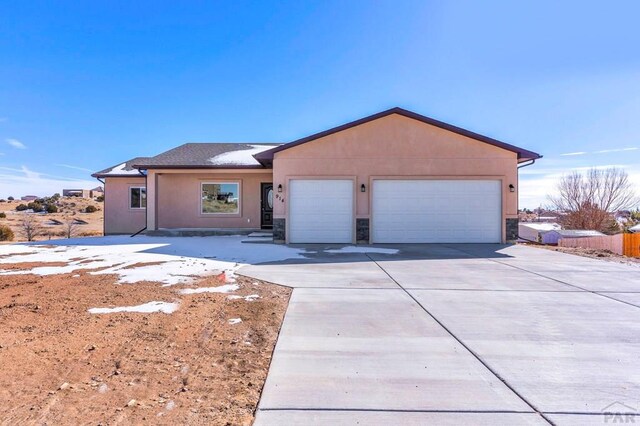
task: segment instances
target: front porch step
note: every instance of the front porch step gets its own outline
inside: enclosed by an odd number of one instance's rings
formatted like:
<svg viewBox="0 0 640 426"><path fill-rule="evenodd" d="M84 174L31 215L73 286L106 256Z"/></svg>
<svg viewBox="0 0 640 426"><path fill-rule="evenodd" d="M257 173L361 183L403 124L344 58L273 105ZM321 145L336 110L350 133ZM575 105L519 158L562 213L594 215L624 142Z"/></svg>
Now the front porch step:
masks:
<svg viewBox="0 0 640 426"><path fill-rule="evenodd" d="M268 237L272 238L273 234L272 230L266 229L268 230L262 230L254 232L248 234L248 237L253 238L263 238Z"/></svg>
<svg viewBox="0 0 640 426"><path fill-rule="evenodd" d="M149 230L145 231L145 235L152 236L175 237L193 237L216 236L242 235L251 236L251 234L259 233L264 234L264 230L252 228L172 228L170 229L162 228L157 230Z"/></svg>

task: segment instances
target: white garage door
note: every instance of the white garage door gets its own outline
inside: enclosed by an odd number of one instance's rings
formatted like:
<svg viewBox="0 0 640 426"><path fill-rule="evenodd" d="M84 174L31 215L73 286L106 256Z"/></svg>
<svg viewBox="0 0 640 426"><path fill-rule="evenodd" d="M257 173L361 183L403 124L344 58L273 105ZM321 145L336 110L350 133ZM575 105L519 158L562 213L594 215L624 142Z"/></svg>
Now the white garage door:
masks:
<svg viewBox="0 0 640 426"><path fill-rule="evenodd" d="M289 243L351 243L353 238L353 182L349 180L291 180L289 186Z"/></svg>
<svg viewBox="0 0 640 426"><path fill-rule="evenodd" d="M372 241L378 243L501 243L502 221L501 183L496 180L375 180L373 184L372 197Z"/></svg>

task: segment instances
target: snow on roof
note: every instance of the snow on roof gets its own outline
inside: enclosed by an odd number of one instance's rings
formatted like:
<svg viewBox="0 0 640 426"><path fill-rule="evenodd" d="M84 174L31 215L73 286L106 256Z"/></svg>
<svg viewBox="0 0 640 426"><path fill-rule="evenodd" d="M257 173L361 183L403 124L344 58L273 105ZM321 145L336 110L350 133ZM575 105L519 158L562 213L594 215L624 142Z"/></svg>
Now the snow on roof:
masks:
<svg viewBox="0 0 640 426"><path fill-rule="evenodd" d="M250 149L242 149L223 153L209 159L209 162L214 165L230 165L253 166L257 166L261 164L252 156L254 155L267 150L277 147L279 145L249 145Z"/></svg>
<svg viewBox="0 0 640 426"><path fill-rule="evenodd" d="M102 174L109 175L121 175L126 174L139 175L139 173L137 169L131 169L127 170L127 163L125 162L111 169L111 170L104 173Z"/></svg>
<svg viewBox="0 0 640 426"><path fill-rule="evenodd" d="M555 223L549 223L529 222L522 222L518 225L523 226L539 231L545 231L558 230L562 227L559 224Z"/></svg>
<svg viewBox="0 0 640 426"><path fill-rule="evenodd" d="M94 177L121 176L141 176L138 170L132 167L134 163L145 159L147 157L136 157L121 164L102 170L91 175Z"/></svg>
<svg viewBox="0 0 640 426"><path fill-rule="evenodd" d="M554 232L558 233L561 237L571 237L575 238L580 237L603 236L606 235L596 230L553 230L548 232Z"/></svg>

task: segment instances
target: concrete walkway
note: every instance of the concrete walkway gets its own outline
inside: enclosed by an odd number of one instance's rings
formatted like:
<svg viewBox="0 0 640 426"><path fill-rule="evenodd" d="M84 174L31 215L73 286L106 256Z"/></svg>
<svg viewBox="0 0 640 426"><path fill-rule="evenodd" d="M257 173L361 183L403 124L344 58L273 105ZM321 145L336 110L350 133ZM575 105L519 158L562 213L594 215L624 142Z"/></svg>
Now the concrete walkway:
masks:
<svg viewBox="0 0 640 426"><path fill-rule="evenodd" d="M244 267L239 273L294 288L256 416L256 425L334 424L601 424L615 420L604 412L621 412L639 423L640 382L640 268L522 246L475 245L420 245L412 246L389 246L381 253L344 253L339 249L314 246L308 259ZM388 248L400 249L391 255Z"/></svg>

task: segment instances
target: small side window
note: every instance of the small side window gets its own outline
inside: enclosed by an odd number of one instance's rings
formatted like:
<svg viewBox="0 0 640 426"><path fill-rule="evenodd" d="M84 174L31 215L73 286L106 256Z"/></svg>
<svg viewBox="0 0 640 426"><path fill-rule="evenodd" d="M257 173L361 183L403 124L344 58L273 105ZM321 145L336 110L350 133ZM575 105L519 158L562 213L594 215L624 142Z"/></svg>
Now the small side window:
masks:
<svg viewBox="0 0 640 426"><path fill-rule="evenodd" d="M146 208L146 187L130 187L130 209L141 209Z"/></svg>

